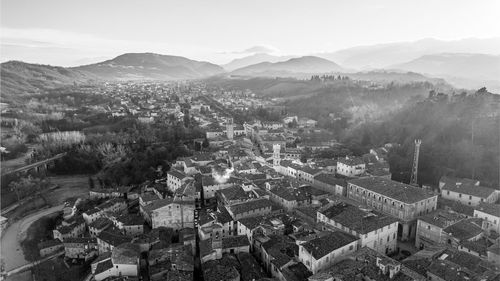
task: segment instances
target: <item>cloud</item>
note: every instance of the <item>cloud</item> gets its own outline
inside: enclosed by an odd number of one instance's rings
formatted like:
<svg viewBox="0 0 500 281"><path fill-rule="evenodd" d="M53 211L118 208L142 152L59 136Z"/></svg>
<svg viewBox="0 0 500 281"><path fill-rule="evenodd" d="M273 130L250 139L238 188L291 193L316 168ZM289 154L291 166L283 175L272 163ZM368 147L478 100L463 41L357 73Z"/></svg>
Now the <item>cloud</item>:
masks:
<svg viewBox="0 0 500 281"><path fill-rule="evenodd" d="M269 54L272 53L276 53L280 51L276 48L271 46L254 46L252 47L247 49L241 52L242 53L247 53L245 54L252 53L265 53Z"/></svg>
<svg viewBox="0 0 500 281"><path fill-rule="evenodd" d="M195 59L206 59L206 54L213 54L215 50L208 50L202 47L196 46L189 46L164 42L139 41L115 39L107 39L98 37L91 34L87 34L50 29L42 29L34 28L26 29L6 28L2 27L0 34L1 55L2 61L15 60L64 66L74 66L79 65L88 61L95 61L95 58L111 58L129 52L152 52L162 54L166 54L184 56Z"/></svg>
<svg viewBox="0 0 500 281"><path fill-rule="evenodd" d="M219 54L242 54L246 55L259 53L274 54L280 53L280 50L272 46L266 45L259 45L244 49L246 50L235 51L231 51L219 52Z"/></svg>

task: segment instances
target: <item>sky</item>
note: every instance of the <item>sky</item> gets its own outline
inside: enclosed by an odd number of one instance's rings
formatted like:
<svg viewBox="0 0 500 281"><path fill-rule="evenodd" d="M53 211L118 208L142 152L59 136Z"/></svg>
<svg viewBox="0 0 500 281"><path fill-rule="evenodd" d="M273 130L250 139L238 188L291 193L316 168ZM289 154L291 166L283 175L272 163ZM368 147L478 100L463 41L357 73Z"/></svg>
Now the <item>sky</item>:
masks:
<svg viewBox="0 0 500 281"><path fill-rule="evenodd" d="M300 55L318 52L329 52L356 46L405 41L414 41L426 38L445 40L500 37L500 0L302 0L174 0L0 0L0 61L13 60L67 66L77 65L100 61L128 52L154 52L163 54L180 55L194 59L225 63L234 58L244 56L252 52L249 48L256 46L265 51L283 55Z"/></svg>

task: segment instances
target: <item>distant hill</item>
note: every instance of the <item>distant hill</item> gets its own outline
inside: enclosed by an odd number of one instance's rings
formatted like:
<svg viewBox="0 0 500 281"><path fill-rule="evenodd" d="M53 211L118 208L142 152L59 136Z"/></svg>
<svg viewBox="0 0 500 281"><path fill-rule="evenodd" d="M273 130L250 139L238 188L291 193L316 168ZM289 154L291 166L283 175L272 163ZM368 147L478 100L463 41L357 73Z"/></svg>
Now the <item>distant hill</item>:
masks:
<svg viewBox="0 0 500 281"><path fill-rule="evenodd" d="M232 75L251 76L293 76L293 74L315 74L337 72L345 71L342 67L331 61L321 58L313 56L303 56L305 57L294 58L281 62L272 63L268 62L264 62L252 65L237 69L231 72Z"/></svg>
<svg viewBox="0 0 500 281"><path fill-rule="evenodd" d="M33 64L17 61L11 61L0 64L2 101L8 100L25 94L34 93L40 90L54 88L69 84L92 81L98 78L94 75L87 72L61 67L47 65Z"/></svg>
<svg viewBox="0 0 500 281"><path fill-rule="evenodd" d="M14 100L23 95L75 83L85 83L94 81L117 80L163 80L196 79L210 76L225 72L220 66L206 62L200 62L177 56L172 56L149 53L128 53L100 63L68 68L46 65L33 64L17 61L11 61L0 64L1 72L1 78L2 101Z"/></svg>
<svg viewBox="0 0 500 281"><path fill-rule="evenodd" d="M369 81L381 83L385 83L396 82L400 83L421 82L429 82L435 84L446 84L446 81L444 79L436 78L431 78L426 76L419 73L405 71L387 70L374 70L370 71L367 71L347 74L350 78L358 80Z"/></svg>
<svg viewBox="0 0 500 281"><path fill-rule="evenodd" d="M328 53L319 53L315 55L321 57L337 62L346 67L361 69L383 68L413 60L425 55L440 53L478 53L496 55L500 54L500 38L495 38L481 39L473 38L451 41L447 41L432 39L424 39L412 42L400 42L385 44L362 46L350 48Z"/></svg>
<svg viewBox="0 0 500 281"><path fill-rule="evenodd" d="M443 53L423 56L411 61L391 66L391 68L417 72L442 77L459 87L478 88L485 86L488 88L497 88L489 82L495 81L500 85L500 56L477 54L451 53ZM463 83L463 86L456 83Z"/></svg>
<svg viewBox="0 0 500 281"><path fill-rule="evenodd" d="M192 60L184 57L176 56L163 55L152 53L128 53L119 56L113 59L98 63L76 67L71 69L82 71L89 72L103 79L110 80L163 80L192 79L206 77L222 73L224 70L219 66L211 63Z"/></svg>
<svg viewBox="0 0 500 281"><path fill-rule="evenodd" d="M235 59L228 63L222 66L225 70L230 71L241 68L251 65L260 63L264 62L268 62L272 63L276 62L285 61L290 59L294 57L292 56L276 56L265 53L257 53L252 55L251 55L236 59Z"/></svg>

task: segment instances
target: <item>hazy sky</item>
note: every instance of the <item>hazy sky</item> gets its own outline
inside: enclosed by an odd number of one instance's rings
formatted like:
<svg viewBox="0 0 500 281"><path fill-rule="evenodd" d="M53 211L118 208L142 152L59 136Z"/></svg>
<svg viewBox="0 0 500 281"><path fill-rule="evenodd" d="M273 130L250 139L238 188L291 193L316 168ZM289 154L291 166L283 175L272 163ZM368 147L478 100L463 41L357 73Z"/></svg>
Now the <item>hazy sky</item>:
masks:
<svg viewBox="0 0 500 281"><path fill-rule="evenodd" d="M98 0L1 0L1 61L13 59L59 65L72 65L88 63L112 57L125 52L151 52L180 55L222 63L232 58L245 55L242 51L256 45L267 46L279 54L306 54L321 51L332 51L353 46L404 41L411 41L427 38L450 40L472 37L483 38L500 37L500 1L496 0L379 0L327 0L323 1L265 0L197 0L162 1Z"/></svg>

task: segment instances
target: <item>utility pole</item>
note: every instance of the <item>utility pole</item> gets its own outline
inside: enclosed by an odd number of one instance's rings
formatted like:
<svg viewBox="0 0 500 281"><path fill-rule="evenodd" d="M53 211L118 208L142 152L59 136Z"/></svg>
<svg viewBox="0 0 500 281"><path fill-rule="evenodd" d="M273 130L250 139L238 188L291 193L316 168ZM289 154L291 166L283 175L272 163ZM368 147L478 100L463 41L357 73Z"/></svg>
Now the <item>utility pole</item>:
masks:
<svg viewBox="0 0 500 281"><path fill-rule="evenodd" d="M421 140L417 139L415 142L414 156L413 161L412 170L410 182L411 185L418 186L417 180L418 172L419 151L420 150Z"/></svg>

